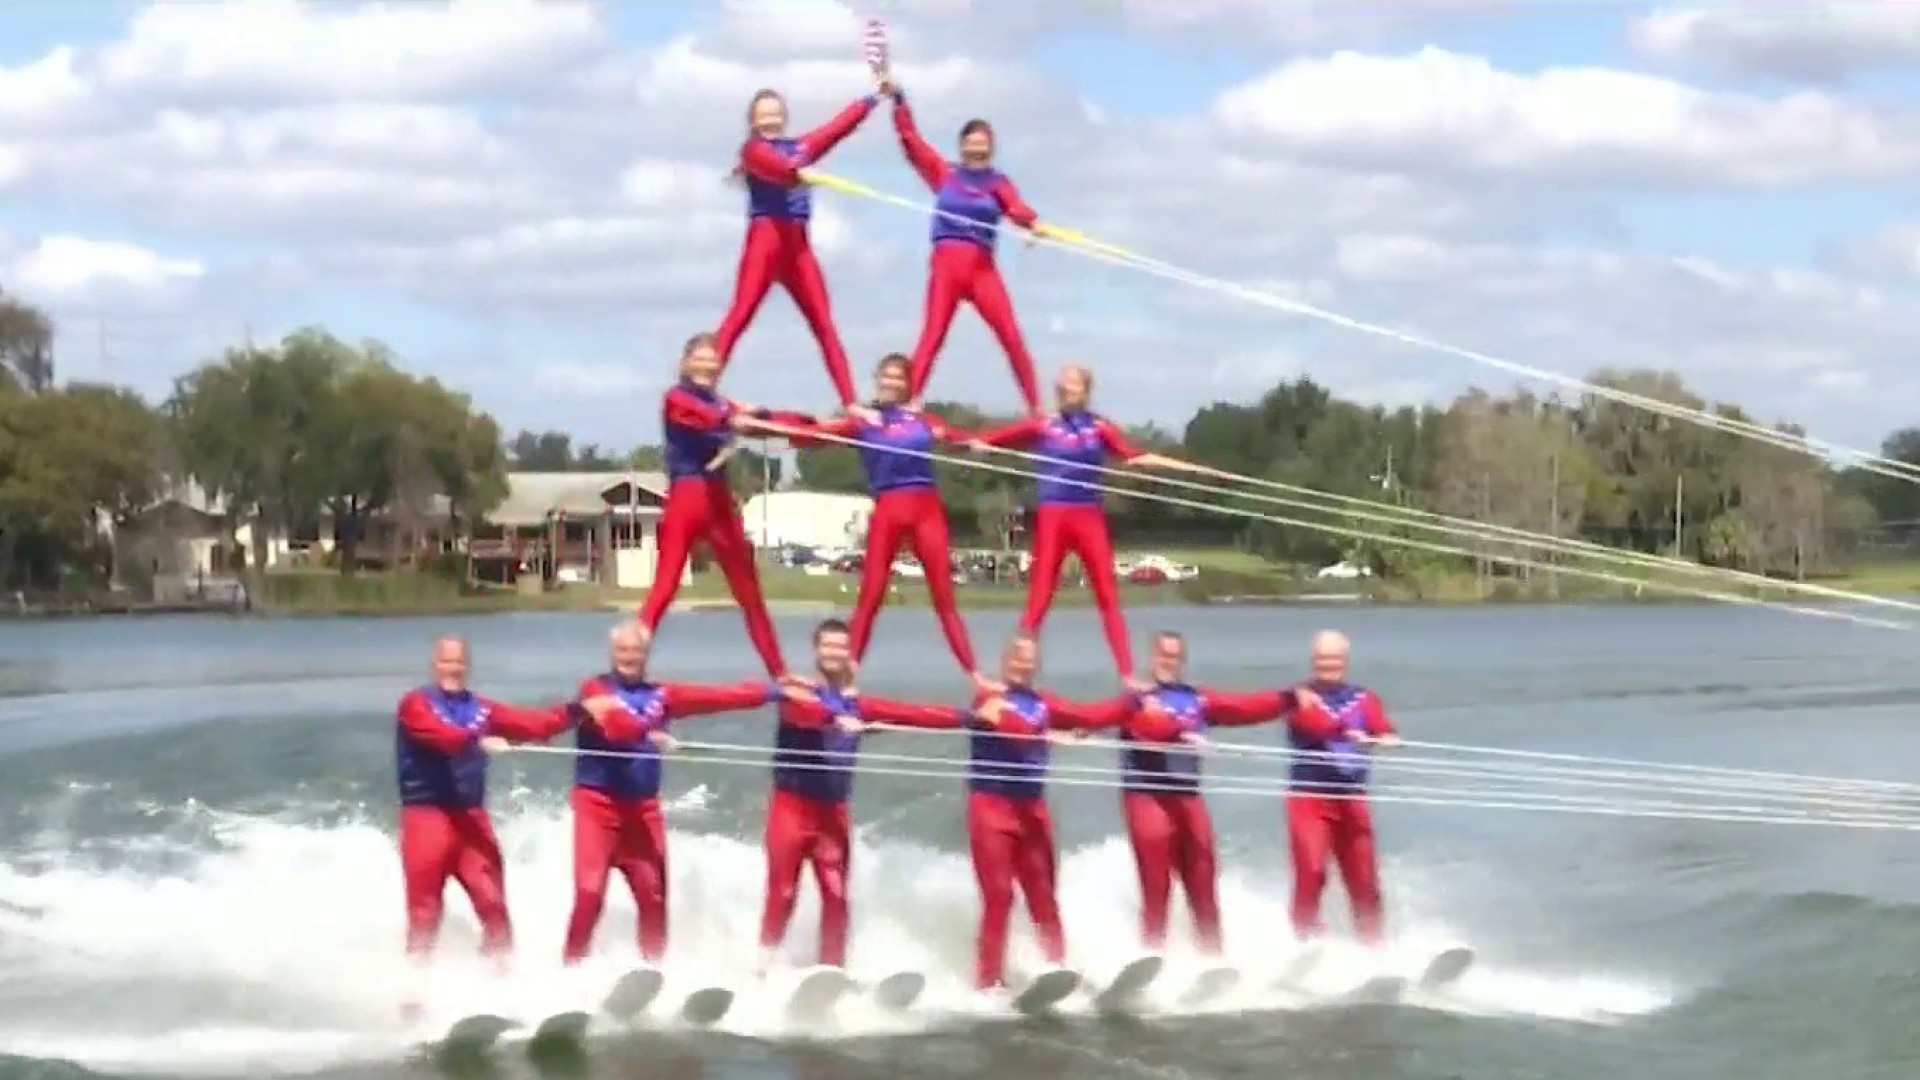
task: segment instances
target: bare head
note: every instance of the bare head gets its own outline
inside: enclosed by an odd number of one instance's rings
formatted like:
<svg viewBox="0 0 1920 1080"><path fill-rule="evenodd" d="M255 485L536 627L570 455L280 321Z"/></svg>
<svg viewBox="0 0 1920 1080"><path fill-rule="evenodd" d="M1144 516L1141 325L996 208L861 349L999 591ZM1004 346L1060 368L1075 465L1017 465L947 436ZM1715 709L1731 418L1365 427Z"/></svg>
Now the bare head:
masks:
<svg viewBox="0 0 1920 1080"><path fill-rule="evenodd" d="M1063 412L1083 411L1089 407L1094 378L1088 369L1080 365L1067 365L1060 370L1056 380L1056 400L1059 410Z"/></svg>
<svg viewBox="0 0 1920 1080"><path fill-rule="evenodd" d="M680 361L680 373L683 378L697 386L710 389L717 384L721 368L716 336L708 331L692 335L685 343Z"/></svg>
<svg viewBox="0 0 1920 1080"><path fill-rule="evenodd" d="M1164 684L1184 682L1184 671L1187 658L1187 646L1183 635L1173 631L1160 631L1154 636L1151 658L1151 674L1154 682Z"/></svg>
<svg viewBox="0 0 1920 1080"><path fill-rule="evenodd" d="M905 354L891 353L881 359L876 369L876 398L883 405L901 405L909 399L910 389L911 361Z"/></svg>
<svg viewBox="0 0 1920 1080"><path fill-rule="evenodd" d="M466 690L469 666L469 651L465 640L457 636L447 635L434 640L431 652L431 674L434 686L446 693L457 693Z"/></svg>
<svg viewBox="0 0 1920 1080"><path fill-rule="evenodd" d="M1347 679L1350 657L1350 642L1344 634L1331 630L1323 630L1315 635L1311 645L1310 668L1314 682L1330 684L1343 682Z"/></svg>
<svg viewBox="0 0 1920 1080"><path fill-rule="evenodd" d="M782 95L771 89L762 89L755 92L750 101L747 113L748 124L753 133L763 138L772 139L781 137L785 132L787 124L787 109Z"/></svg>
<svg viewBox="0 0 1920 1080"><path fill-rule="evenodd" d="M984 169L991 166L995 147L994 129L985 119L974 118L968 121L961 127L958 139L958 151L961 164L967 168Z"/></svg>
<svg viewBox="0 0 1920 1080"><path fill-rule="evenodd" d="M1040 658L1037 640L1032 634L1024 633L1015 634L1003 651L1001 661L1001 679L1010 686L1029 687L1040 669Z"/></svg>
<svg viewBox="0 0 1920 1080"><path fill-rule="evenodd" d="M615 674L630 682L638 682L644 678L648 659L650 654L651 634L645 625L636 620L629 619L616 624L609 632L610 663Z"/></svg>
<svg viewBox="0 0 1920 1080"><path fill-rule="evenodd" d="M851 673L852 663L851 635L849 626L842 620L830 617L818 624L813 634L813 643L817 670L825 678L832 682L841 682Z"/></svg>

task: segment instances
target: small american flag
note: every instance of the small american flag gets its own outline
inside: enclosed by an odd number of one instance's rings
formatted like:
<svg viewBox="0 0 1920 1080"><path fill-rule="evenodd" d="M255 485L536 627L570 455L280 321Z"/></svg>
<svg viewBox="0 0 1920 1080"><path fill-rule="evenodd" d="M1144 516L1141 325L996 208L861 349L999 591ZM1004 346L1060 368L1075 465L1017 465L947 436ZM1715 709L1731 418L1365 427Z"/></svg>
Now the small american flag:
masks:
<svg viewBox="0 0 1920 1080"><path fill-rule="evenodd" d="M888 63L888 43L886 27L880 19L868 19L865 24L862 39L862 48L864 57L870 69L877 73L886 70Z"/></svg>

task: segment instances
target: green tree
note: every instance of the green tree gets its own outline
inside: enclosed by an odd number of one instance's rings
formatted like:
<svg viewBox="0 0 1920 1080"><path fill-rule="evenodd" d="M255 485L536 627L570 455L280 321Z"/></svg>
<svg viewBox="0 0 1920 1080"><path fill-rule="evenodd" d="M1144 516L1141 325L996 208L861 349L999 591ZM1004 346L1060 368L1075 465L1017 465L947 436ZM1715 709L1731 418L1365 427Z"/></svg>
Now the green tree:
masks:
<svg viewBox="0 0 1920 1080"><path fill-rule="evenodd" d="M52 321L42 312L0 292L0 389L23 389L30 393L41 393L52 387L54 377L53 345L54 329Z"/></svg>

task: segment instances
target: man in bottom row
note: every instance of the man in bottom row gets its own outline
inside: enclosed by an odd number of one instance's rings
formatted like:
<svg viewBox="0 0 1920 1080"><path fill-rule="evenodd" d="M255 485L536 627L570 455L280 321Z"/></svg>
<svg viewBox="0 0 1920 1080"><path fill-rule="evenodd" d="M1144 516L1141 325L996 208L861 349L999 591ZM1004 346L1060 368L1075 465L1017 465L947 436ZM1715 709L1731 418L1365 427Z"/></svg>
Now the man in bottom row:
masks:
<svg viewBox="0 0 1920 1080"><path fill-rule="evenodd" d="M1164 948L1172 883L1177 877L1187 894L1202 951L1215 956L1222 949L1212 825L1201 792L1199 763L1209 728L1285 719L1293 751L1286 813L1295 878L1292 919L1296 937L1316 937L1329 857L1340 866L1362 941L1379 941L1382 906L1365 790L1371 749L1397 740L1377 697L1346 682L1349 643L1332 631L1314 638L1311 680L1285 689L1241 695L1198 689L1184 682L1185 641L1170 631L1154 639L1151 688L1097 704L1074 703L1034 688L1040 657L1033 637L1017 636L1001 656L1000 689L979 694L969 709L906 704L862 695L855 689L848 627L829 619L814 631L816 677L722 687L651 682L645 673L651 637L638 622L623 623L610 634L611 671L585 681L573 703L521 710L474 696L467 688L468 650L456 637L434 643L432 683L401 699L397 740L409 952L423 959L433 951L449 876L465 888L483 927L483 951L501 957L512 947L501 856L484 806L486 758L516 742L538 742L575 730L575 902L563 954L570 965L587 955L612 870L619 870L636 898L640 952L650 963L661 959L668 939L665 829L658 801L662 754L675 746L667 728L677 718L779 705L767 830L768 884L760 935L764 967L786 934L803 869L810 865L822 899L820 963L843 966L849 921L850 795L860 736L874 725L970 730L967 825L982 901L975 983L982 990L1002 986L1006 938L1015 888L1023 893L1047 962L1064 964L1065 942L1055 897L1056 851L1044 791L1050 746L1114 727L1122 739L1123 810L1142 889L1142 940L1150 950Z"/></svg>

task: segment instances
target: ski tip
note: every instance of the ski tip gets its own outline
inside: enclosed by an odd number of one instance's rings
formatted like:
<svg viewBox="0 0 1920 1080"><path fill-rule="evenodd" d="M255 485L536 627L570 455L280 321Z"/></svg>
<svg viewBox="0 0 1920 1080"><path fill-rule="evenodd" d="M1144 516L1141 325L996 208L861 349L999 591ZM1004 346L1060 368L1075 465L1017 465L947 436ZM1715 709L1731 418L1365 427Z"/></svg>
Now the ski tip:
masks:
<svg viewBox="0 0 1920 1080"><path fill-rule="evenodd" d="M430 1048L440 1053L457 1055L484 1052L504 1034L520 1026L516 1021L493 1014L476 1014L456 1021L441 1040Z"/></svg>
<svg viewBox="0 0 1920 1080"><path fill-rule="evenodd" d="M1432 990L1447 986L1461 978L1474 963L1476 955L1473 949L1463 946L1457 946L1442 951L1429 962L1419 980L1420 987L1424 990Z"/></svg>
<svg viewBox="0 0 1920 1080"><path fill-rule="evenodd" d="M734 1001L734 991L721 987L711 987L696 991L688 996L682 1006L680 1014L684 1022L701 1027L710 1026L724 1017Z"/></svg>
<svg viewBox="0 0 1920 1080"><path fill-rule="evenodd" d="M924 991L926 984L926 977L918 972L904 971L886 977L873 987L872 996L875 1002L883 1008L892 1011L899 1011L910 1007Z"/></svg>
<svg viewBox="0 0 1920 1080"><path fill-rule="evenodd" d="M619 1020L630 1020L648 1008L656 1000L664 985L664 978L660 972L649 967L629 972L618 980L603 1002L602 1011Z"/></svg>
<svg viewBox="0 0 1920 1080"><path fill-rule="evenodd" d="M1062 968L1055 968L1043 972L1031 980L1013 999L1013 1007L1022 1014L1033 1015L1047 1011L1074 992L1081 984L1081 978L1077 972Z"/></svg>

